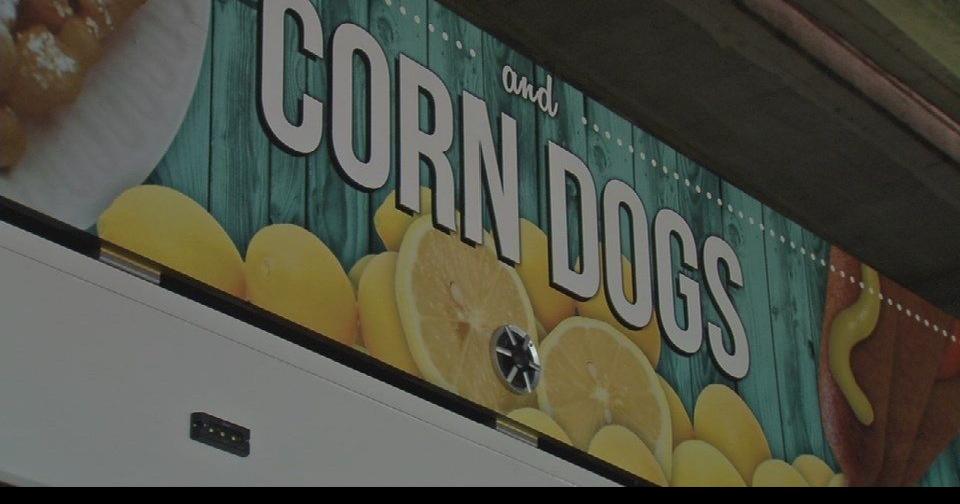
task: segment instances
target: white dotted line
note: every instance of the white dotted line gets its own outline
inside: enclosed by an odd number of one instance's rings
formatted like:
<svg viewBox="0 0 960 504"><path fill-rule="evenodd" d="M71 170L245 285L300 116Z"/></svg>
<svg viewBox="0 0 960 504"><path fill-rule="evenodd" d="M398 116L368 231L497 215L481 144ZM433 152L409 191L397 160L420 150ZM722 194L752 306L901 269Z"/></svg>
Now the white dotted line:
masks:
<svg viewBox="0 0 960 504"><path fill-rule="evenodd" d="M949 337L952 341L957 342L957 335L953 334L908 309L881 293L875 293L881 301L886 300L887 305L891 307L895 305L898 312L906 312L907 316L944 337ZM631 141L619 137L615 138L612 132L603 128L598 123L593 123L590 129L607 141L619 148L626 148L630 154L635 154L636 150ZM829 266L825 257L818 257L816 253L798 245L790 239L789 246L803 257L824 268ZM758 226L761 232L768 231L762 220L746 214L741 210L736 210L732 204L727 203L727 211L742 220L746 220L752 226ZM719 208L724 208L724 201L718 196L714 200L714 195L708 191L704 194L703 188L692 183L689 178L684 178L684 185L697 195L704 196L710 201L715 201ZM679 171L673 170L659 162L654 158L650 158L649 163L654 168L660 167L663 174L679 182L682 177ZM851 284L858 285L862 291L866 288L865 284L842 270L838 271L834 265L829 265L830 271L839 274L841 278L848 278ZM471 59L475 59L479 52L473 48L467 49L462 40L454 40L454 46L460 51L466 51ZM788 243L787 235L777 233L774 229L769 229L769 235L771 239L785 245ZM449 42L453 39L448 32L441 30L441 39L445 42ZM423 25L422 16L415 15L410 18L417 25ZM398 10L401 16L407 17L408 11L405 6L399 5ZM439 29L432 23L428 23L427 28L430 33L436 33ZM391 8L395 6L395 0L384 0L385 5ZM581 121L584 126L591 126L588 117L582 117ZM645 152L640 151L639 156L642 161L647 161L648 157ZM869 290L870 294L875 294L872 286Z"/></svg>
<svg viewBox="0 0 960 504"><path fill-rule="evenodd" d="M846 279L853 285L857 286L862 290L866 290L872 295L876 295L880 301L886 301L887 305L891 307L896 306L897 312L903 312L917 323L937 334L956 342L957 334L951 334L945 329L925 318L880 292L876 292L873 287L869 287L853 274L849 274L843 270L838 270L834 265L830 264L828 269L833 273L838 273L841 278ZM809 259L814 264L824 268L828 267L827 258L819 256L814 252L790 239L785 235L767 228L762 220L746 215L742 210L738 210L731 204L727 202L727 211L735 215L741 220L747 220L751 226L755 226L772 240L788 246L805 259ZM718 207L723 208L724 202L719 196L715 198L711 191L706 191L699 185L693 185L689 178L684 178L684 184L695 194L716 202ZM671 177L678 182L681 178L679 171L675 171L651 157L648 162L653 169L659 167L664 176ZM648 161L648 155L641 150L638 157L643 161ZM594 124L594 131L600 130L598 125ZM585 117L583 124L589 124Z"/></svg>
<svg viewBox="0 0 960 504"><path fill-rule="evenodd" d="M474 59L478 57L479 53L475 48L467 48L462 40L454 40L447 31L441 31L441 37L444 42L449 42L453 41L456 48L461 51L466 51L470 59ZM398 10L401 16L408 16L409 12L405 6L393 0L384 0L384 4L388 7L392 8L398 4ZM411 18L416 25L423 25L423 18L419 15L414 15ZM430 33L436 33L438 30L437 26L432 23L428 23L427 28Z"/></svg>

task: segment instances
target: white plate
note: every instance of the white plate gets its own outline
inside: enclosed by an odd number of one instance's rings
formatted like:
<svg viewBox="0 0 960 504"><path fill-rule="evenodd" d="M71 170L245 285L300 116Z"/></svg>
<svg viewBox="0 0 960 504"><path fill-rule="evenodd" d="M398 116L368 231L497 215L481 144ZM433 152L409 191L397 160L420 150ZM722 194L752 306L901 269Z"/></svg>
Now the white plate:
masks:
<svg viewBox="0 0 960 504"><path fill-rule="evenodd" d="M203 63L210 17L210 2L205 0L151 0L110 40L103 59L91 71L78 102L43 124L27 124L29 147L24 160L8 175L0 176L0 194L81 229L88 229L118 194L126 189L143 183L168 150L183 121L191 102Z"/></svg>

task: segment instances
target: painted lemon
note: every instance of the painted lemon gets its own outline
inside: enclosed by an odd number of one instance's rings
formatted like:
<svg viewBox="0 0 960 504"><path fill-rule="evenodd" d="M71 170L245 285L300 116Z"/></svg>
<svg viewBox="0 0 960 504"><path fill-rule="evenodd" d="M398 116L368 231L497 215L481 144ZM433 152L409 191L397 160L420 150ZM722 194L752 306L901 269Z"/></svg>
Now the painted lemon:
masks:
<svg viewBox="0 0 960 504"><path fill-rule="evenodd" d="M673 443L674 448L683 442L695 438L694 434L693 427L685 408L679 396L666 380L661 377L659 377L669 407L671 419Z"/></svg>
<svg viewBox="0 0 960 504"><path fill-rule="evenodd" d="M533 408L521 408L508 414L507 417L526 426L552 438L567 444L572 444L568 436L559 425L548 415L540 410Z"/></svg>
<svg viewBox="0 0 960 504"><path fill-rule="evenodd" d="M537 339L536 322L531 304L516 270L500 263L490 246L472 247L463 243L456 234L449 234L433 229L432 216L422 216L409 226L400 249L396 269L396 287L397 305L402 326L411 354L423 378L479 404L503 413L528 405L532 399L515 395L503 385L496 372L491 353L491 340L495 331L508 324L524 330L536 343Z"/></svg>
<svg viewBox="0 0 960 504"><path fill-rule="evenodd" d="M399 251L405 234L409 226L420 216L432 214L432 192L430 188L420 187L420 215L416 216L408 214L398 208L395 191L391 192L375 213L373 221L375 229L388 251Z"/></svg>
<svg viewBox="0 0 960 504"><path fill-rule="evenodd" d="M827 487L847 487L848 485L845 475L842 473L837 473L828 483Z"/></svg>
<svg viewBox="0 0 960 504"><path fill-rule="evenodd" d="M772 459L761 463L756 467L752 480L751 486L756 487L809 487L810 485L804 477L792 466L781 460Z"/></svg>
<svg viewBox="0 0 960 504"><path fill-rule="evenodd" d="M368 264L376 255L367 255L357 261L349 271L348 276L356 291L358 291L360 281Z"/></svg>
<svg viewBox="0 0 960 504"><path fill-rule="evenodd" d="M188 197L172 189L153 185L144 185L127 190L116 199L98 220L98 233L102 239L240 298L245 298L245 283L242 257L231 239L217 221L201 206Z"/></svg>
<svg viewBox="0 0 960 504"><path fill-rule="evenodd" d="M521 260L516 269L530 297L537 320L542 325L547 333L563 320L575 314L575 300L551 285L550 280L548 239L544 232L531 222L525 219L521 219L520 235L521 239Z"/></svg>
<svg viewBox="0 0 960 504"><path fill-rule="evenodd" d="M771 452L766 438L759 423L749 408L733 390L723 385L714 384L707 387L702 391L696 403L694 413L694 430L697 438L711 444L723 453L737 469L744 481L751 481L757 465L771 458Z"/></svg>
<svg viewBox="0 0 960 504"><path fill-rule="evenodd" d="M624 427L617 425L610 425L601 429L590 442L588 453L659 486L668 486L667 478L657 460L649 449L636 434Z"/></svg>
<svg viewBox="0 0 960 504"><path fill-rule="evenodd" d="M369 354L391 365L418 377L419 371L410 353L402 328L397 308L395 282L398 253L387 252L374 257L370 260L360 281L358 298L361 334Z"/></svg>
<svg viewBox="0 0 960 504"><path fill-rule="evenodd" d="M680 444L675 450L673 457L672 486L677 487L745 487L746 483L731 462L718 450L708 443L700 440L691 440Z"/></svg>
<svg viewBox="0 0 960 504"><path fill-rule="evenodd" d="M581 317L572 317L560 323L550 334L541 346L543 373L538 392L539 408L554 418L568 434L576 447L586 450L594 436L604 426L613 424L625 426L639 436L655 456L665 474L669 473L672 443L670 410L658 377L647 359L637 346L609 324Z"/></svg>
<svg viewBox="0 0 960 504"><path fill-rule="evenodd" d="M650 322L643 328L639 330L633 330L621 324L612 311L606 297L604 282L601 280L599 293L588 301L577 303L577 313L582 316L605 322L613 326L625 335L639 347L647 357L654 368L658 366L661 350L661 335L656 312L654 312ZM621 256L623 276L623 280L628 300L635 299L632 277L633 273L632 266L626 257ZM603 271L600 278L603 278Z"/></svg>
<svg viewBox="0 0 960 504"><path fill-rule="evenodd" d="M832 469L821 459L813 455L805 454L797 457L794 461L792 465L805 479L811 486L818 487L826 487L835 475Z"/></svg>
<svg viewBox="0 0 960 504"><path fill-rule="evenodd" d="M347 345L358 344L358 318L355 294L350 280L335 256L325 244L310 232L298 226L284 224L269 226L258 232L251 241L247 253L245 267L250 302L264 309Z"/></svg>

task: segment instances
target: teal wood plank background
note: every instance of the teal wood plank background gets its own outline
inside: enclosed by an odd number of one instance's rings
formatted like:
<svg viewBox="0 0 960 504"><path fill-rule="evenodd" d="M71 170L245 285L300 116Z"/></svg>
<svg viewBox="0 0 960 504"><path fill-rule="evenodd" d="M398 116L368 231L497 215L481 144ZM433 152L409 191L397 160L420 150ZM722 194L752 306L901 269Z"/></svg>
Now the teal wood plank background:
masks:
<svg viewBox="0 0 960 504"><path fill-rule="evenodd" d="M723 228L723 214L729 204L722 200L720 178L678 153L675 166L666 166L668 172L663 175L674 180L678 187L679 211L687 220L693 231L697 243L700 248L709 236L722 236ZM734 383L723 375L714 363L709 342L704 329L704 341L700 351L691 357L689 362L691 387L697 394L707 386L713 384L723 384L735 389ZM711 322L724 329L725 337L729 339L720 316L709 296L705 292L701 294L701 306L704 328L707 322ZM702 286L706 286L706 280L702 272L704 267L701 263L700 269L688 274ZM701 189L701 194L696 191L698 185Z"/></svg>
<svg viewBox="0 0 960 504"><path fill-rule="evenodd" d="M269 220L271 224L283 223L304 226L306 221L306 192L307 182L306 159L302 156L293 156L277 146L271 145L270 154ZM289 120L294 124L301 124L301 97L307 89L307 58L299 52L302 37L298 23L288 15L286 22L287 32L285 54L285 112Z"/></svg>
<svg viewBox="0 0 960 504"><path fill-rule="evenodd" d="M370 0L370 31L380 43L391 65L391 74L395 82L397 77L397 64L401 53L425 66L428 64L428 31L429 15L426 0L404 0L404 14L396 6L388 6L385 2L378 0ZM396 189L396 169L391 169L389 181L386 186L371 194L369 213L371 219L379 207L392 191ZM369 230L370 252L383 252L384 247L372 225ZM395 141L391 153L391 167L398 167L398 153ZM391 103L397 104L397 86L391 86ZM391 112L393 124L397 124L397 107L393 106ZM422 167L424 182L428 181L426 169ZM424 107L424 117L428 108Z"/></svg>
<svg viewBox="0 0 960 504"><path fill-rule="evenodd" d="M809 439L810 444L806 448L808 452L821 457L833 467L837 467L833 454L826 440L820 418L819 396L816 379L819 367L820 341L822 333L822 322L826 299L828 270L826 266L830 251L830 244L803 228L800 254L804 264L804 278L807 285L807 300L808 318L813 325L801 344L801 357L807 364L804 368L804 373L812 373L812 376L804 374L804 379L810 376L810 381L801 387L807 419L811 421L808 427Z"/></svg>
<svg viewBox="0 0 960 504"><path fill-rule="evenodd" d="M352 188L341 176L330 152L331 144L330 135L325 133L321 149L316 155L308 157L307 227L334 251L346 270L369 251L369 218L370 194ZM369 15L368 2L333 0L313 0L320 8L321 18L326 38L325 49L329 55L329 41L340 24L350 22L362 27L368 27ZM355 71L354 124L356 153L361 156L368 155L368 125L366 119L366 101L367 77L365 73ZM320 65L311 65L308 70L308 87L314 96L328 97L329 93L329 60Z"/></svg>
<svg viewBox="0 0 960 504"><path fill-rule="evenodd" d="M211 133L211 58L213 29L208 35L204 61L193 98L183 124L167 153L146 182L173 188L188 196L205 208L209 208Z"/></svg>
<svg viewBox="0 0 960 504"><path fill-rule="evenodd" d="M544 86L548 72L431 0L406 0L389 4L382 0L312 0L321 10L327 43L337 25L349 21L370 29L394 64L400 52L428 66L446 82L457 113L455 143L449 154L459 186L461 159L459 105L463 89L485 99L499 139L499 112L506 112L519 121L521 215L548 231L547 144L551 140L579 155L592 168L599 196L606 181L616 177L633 184L644 202L651 222L659 209L674 208L689 221L699 242L712 233L724 237L738 253L748 287L731 293L751 339L751 374L734 385L760 421L775 456L789 461L803 453L817 454L836 468L820 424L816 374L827 271L819 259L828 257L830 245L717 177L562 81L554 81L554 95L561 113L552 119L529 102L503 92L499 71L507 64ZM347 269L361 256L383 249L371 226L372 213L393 188L394 172L387 187L370 194L357 191L343 181L329 154L328 134L318 152L305 158L294 157L269 144L256 113L257 11L236 0L212 1L213 18L205 64L190 111L175 142L147 182L174 187L210 209L244 253L250 237L268 223L287 222L305 225L331 247ZM658 371L674 386L690 414L700 391L708 383L726 382L713 365L706 345L693 357L679 356L665 345ZM298 113L300 92L305 88L312 96L328 98L327 62L312 61L288 49L287 112L294 119ZM959 486L960 440L939 457L922 484ZM571 185L571 249L575 260L580 254L575 185ZM365 105L363 99L356 101L358 152L366 152ZM702 303L706 320L720 321L707 297ZM299 32L290 32L287 44L299 43ZM674 274L680 269L676 245L673 252ZM364 75L355 82L359 92L367 88Z"/></svg>
<svg viewBox="0 0 960 504"><path fill-rule="evenodd" d="M728 183L721 182L721 192L726 202L734 207L736 213L726 212L723 216L724 231L723 237L732 247L740 261L745 288L732 290L731 295L748 335L750 355L750 368L747 376L737 383L737 391L755 414L767 438L773 455L782 459L784 450L784 434L780 409L780 395L775 360L775 351L772 336L769 293L767 289L767 269L764 233L755 225L762 219L763 208L760 203Z"/></svg>
<svg viewBox="0 0 960 504"><path fill-rule="evenodd" d="M921 481L919 486L930 487L955 487L960 486L960 439L956 439L952 444L951 448L941 454Z"/></svg>
<svg viewBox="0 0 960 504"><path fill-rule="evenodd" d="M620 180L632 187L635 187L633 156L628 150L629 142L632 138L632 125L593 99L586 99L587 136L588 154L585 160L593 176L597 194L598 219L602 219L602 195L607 183L613 180ZM621 255L626 256L632 264L631 231L629 222L622 220L620 227ZM604 228L602 220L598 222L600 240L604 240Z"/></svg>
<svg viewBox="0 0 960 504"><path fill-rule="evenodd" d="M676 166L677 155L674 150L640 129L634 128L634 143L636 159L635 168L636 189L648 212L651 228L658 211L665 208L679 210L679 191L677 181L663 174L662 167L667 166ZM661 360L658 367L659 372L674 388L692 419L693 408L699 391L693 389L690 358L674 352L664 337ZM684 303L675 295L675 314L659 313L660 319L673 315L683 327L686 323ZM682 269L678 245L674 244L672 248L672 273L675 277Z"/></svg>
<svg viewBox="0 0 960 504"><path fill-rule="evenodd" d="M554 118L541 113L536 114L537 136L537 163L539 195L539 227L549 233L551 224L549 220L550 204L548 188L548 166L547 151L549 143L553 142L585 160L587 156L586 126L583 122L586 113L584 97L579 90L563 82L556 82L554 90L555 99L559 106L560 113ZM576 184L567 182L568 233L569 253L573 263L581 255L580 234L580 221L578 215L578 205L580 190ZM548 71L538 66L536 72L538 82L545 83ZM564 197L559 194L552 197Z"/></svg>
<svg viewBox="0 0 960 504"><path fill-rule="evenodd" d="M462 122L460 116L460 99L463 91L467 91L478 97L484 97L484 74L482 48L483 35L481 31L435 1L431 1L428 6L429 14L429 56L429 68L439 76L446 85L454 104L454 139L452 148L447 153L453 167L453 172L456 188L456 200L458 208L462 201L461 174L460 167L462 163Z"/></svg>
<svg viewBox="0 0 960 504"><path fill-rule="evenodd" d="M255 34L259 31L257 11L238 1L216 1L213 5L212 89L219 91L212 94L211 113L210 211L224 227L244 256L249 241L256 232L268 223L270 143L257 115L257 89L251 76L256 75L259 48ZM248 81L251 85L237 85Z"/></svg>
<svg viewBox="0 0 960 504"><path fill-rule="evenodd" d="M764 216L771 314L772 335L774 339L775 359L780 391L779 395L784 434L784 457L791 462L796 456L806 453L824 454L825 448L820 423L816 362L810 355L809 339L820 331L820 322L811 320L811 312L807 307L811 297L807 283L806 259L796 250L803 238L801 228L765 206Z"/></svg>
<svg viewBox="0 0 960 504"><path fill-rule="evenodd" d="M522 56L494 37L488 34L482 34L482 53L485 96L480 96L487 102L491 124L494 129L494 139L498 149L498 155L501 151L500 116L502 112L516 120L518 137L518 159L520 216L536 224L539 219L539 184L537 166L537 137L535 116L539 109L530 101L503 91L502 77L502 69L508 65L521 75L533 80L536 78L535 68L531 60ZM489 211L485 211L485 221L489 222Z"/></svg>

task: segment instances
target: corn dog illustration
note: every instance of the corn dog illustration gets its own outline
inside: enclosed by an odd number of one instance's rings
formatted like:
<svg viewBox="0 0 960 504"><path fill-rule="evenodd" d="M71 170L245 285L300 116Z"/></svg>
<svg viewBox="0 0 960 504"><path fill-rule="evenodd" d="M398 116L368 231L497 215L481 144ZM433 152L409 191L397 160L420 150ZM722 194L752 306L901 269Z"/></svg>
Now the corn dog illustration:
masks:
<svg viewBox="0 0 960 504"><path fill-rule="evenodd" d="M851 486L874 485L882 467L890 387L893 364L897 318L893 312L882 309L877 292L882 292L886 285L875 271L835 247L831 252L832 273L828 282L827 299L824 313L819 372L819 387L822 421L826 438Z"/></svg>
<svg viewBox="0 0 960 504"><path fill-rule="evenodd" d="M950 322L947 316L904 288L890 282L885 297L898 300L893 303L888 303L887 310L896 310L895 302L911 308L898 311L898 319L894 363L894 371L891 377L890 393L883 465L876 484L887 486L898 486L903 478L921 421L935 382L938 369L933 363L938 363L949 341L931 327L946 327Z"/></svg>
<svg viewBox="0 0 960 504"><path fill-rule="evenodd" d="M904 477L899 483L905 485L913 485L919 481L933 462L960 433L960 372L960 343L944 337L948 343L941 359L936 382L933 386L907 463ZM949 334L956 335L960 328L960 321L954 320L947 330Z"/></svg>

